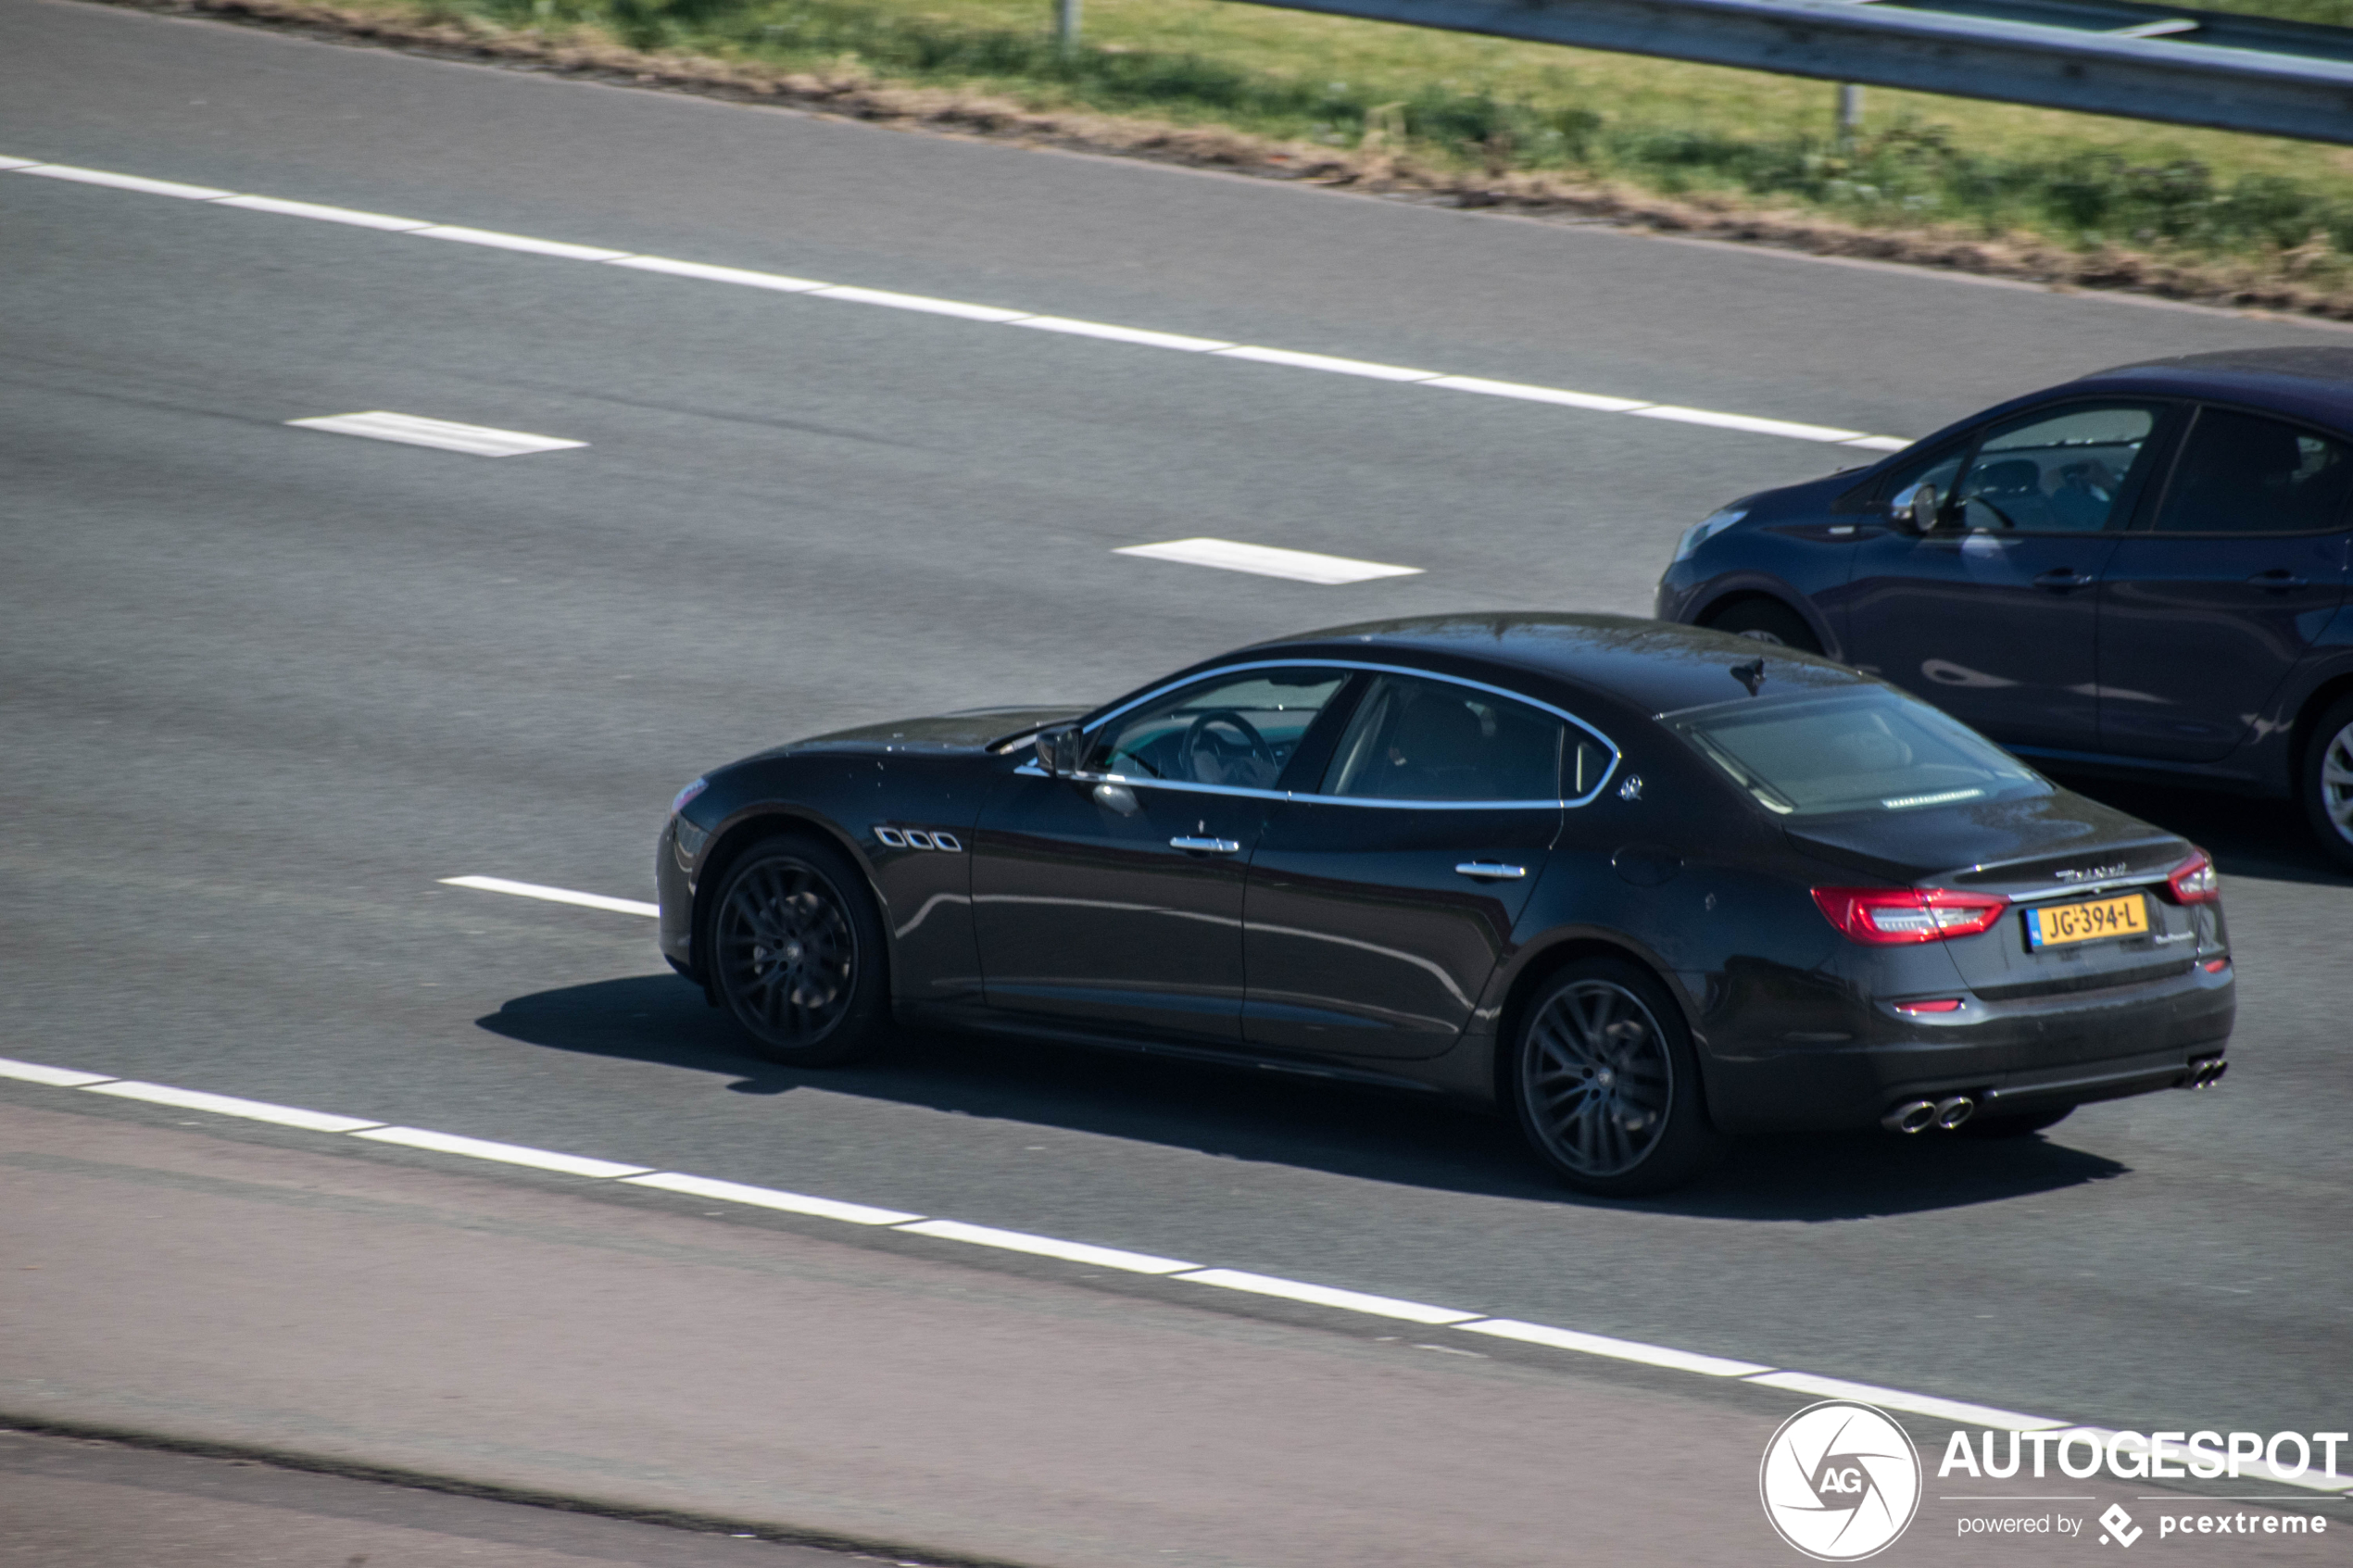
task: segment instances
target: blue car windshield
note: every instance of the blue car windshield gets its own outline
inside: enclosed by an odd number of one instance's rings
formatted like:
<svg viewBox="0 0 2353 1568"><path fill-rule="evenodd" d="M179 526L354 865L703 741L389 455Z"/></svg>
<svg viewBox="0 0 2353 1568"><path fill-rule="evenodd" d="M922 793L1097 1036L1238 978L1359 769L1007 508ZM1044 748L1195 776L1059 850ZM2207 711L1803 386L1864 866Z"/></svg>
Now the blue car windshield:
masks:
<svg viewBox="0 0 2353 1568"><path fill-rule="evenodd" d="M1883 687L1865 687L1819 697L1726 703L1673 717L1668 724L1768 810L1778 816L1805 817L1859 812L1898 812L2048 794L2053 786L1991 742L1932 707Z"/></svg>

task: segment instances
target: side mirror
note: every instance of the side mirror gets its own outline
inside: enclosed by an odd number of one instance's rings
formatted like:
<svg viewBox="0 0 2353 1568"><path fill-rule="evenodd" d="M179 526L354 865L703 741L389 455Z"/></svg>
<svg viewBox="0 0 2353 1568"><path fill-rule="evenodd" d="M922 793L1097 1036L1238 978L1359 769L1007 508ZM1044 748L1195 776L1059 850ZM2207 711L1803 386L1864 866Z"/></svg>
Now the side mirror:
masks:
<svg viewBox="0 0 2353 1568"><path fill-rule="evenodd" d="M1040 767L1051 775L1063 777L1076 774L1085 737L1076 726L1064 726L1041 732L1036 739L1037 759Z"/></svg>
<svg viewBox="0 0 2353 1568"><path fill-rule="evenodd" d="M1927 533L1938 525L1942 499L1933 484L1916 483L1897 493L1890 501L1891 521L1902 531L1914 533Z"/></svg>

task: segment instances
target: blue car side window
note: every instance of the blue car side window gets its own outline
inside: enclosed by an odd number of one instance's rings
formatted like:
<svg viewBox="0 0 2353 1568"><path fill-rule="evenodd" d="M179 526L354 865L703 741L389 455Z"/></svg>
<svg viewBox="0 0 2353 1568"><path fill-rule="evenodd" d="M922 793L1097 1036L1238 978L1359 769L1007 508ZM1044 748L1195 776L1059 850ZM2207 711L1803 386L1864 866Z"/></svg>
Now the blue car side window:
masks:
<svg viewBox="0 0 2353 1568"><path fill-rule="evenodd" d="M2146 405L2074 405L2060 412L2029 418L1994 432L1981 445L1954 494L1963 524L1970 529L2027 533L2095 533L2123 525L2116 504L2155 427L2157 411Z"/></svg>
<svg viewBox="0 0 2353 1568"><path fill-rule="evenodd" d="M2210 407L2201 411L2175 465L2153 526L2159 533L2295 533L2326 531L2343 525L2348 488L2353 488L2353 465L2345 444L2269 418Z"/></svg>

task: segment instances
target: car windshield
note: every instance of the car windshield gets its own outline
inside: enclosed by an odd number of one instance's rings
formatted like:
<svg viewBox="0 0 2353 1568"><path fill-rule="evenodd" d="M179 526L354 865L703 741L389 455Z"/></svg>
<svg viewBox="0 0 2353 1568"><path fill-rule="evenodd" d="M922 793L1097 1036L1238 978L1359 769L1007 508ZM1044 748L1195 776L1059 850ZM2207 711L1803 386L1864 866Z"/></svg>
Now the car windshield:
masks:
<svg viewBox="0 0 2353 1568"><path fill-rule="evenodd" d="M1769 703L1730 703L1687 713L1668 722L1768 810L1781 816L1903 811L2050 793L2052 785L1989 741L1937 709L1885 688L1863 688L1831 696Z"/></svg>

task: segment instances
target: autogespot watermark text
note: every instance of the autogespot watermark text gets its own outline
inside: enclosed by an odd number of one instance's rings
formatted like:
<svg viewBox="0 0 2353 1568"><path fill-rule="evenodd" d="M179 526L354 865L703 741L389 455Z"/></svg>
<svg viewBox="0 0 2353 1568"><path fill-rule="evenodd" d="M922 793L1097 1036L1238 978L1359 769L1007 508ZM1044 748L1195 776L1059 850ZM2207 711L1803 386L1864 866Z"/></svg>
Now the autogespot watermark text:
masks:
<svg viewBox="0 0 2353 1568"><path fill-rule="evenodd" d="M1978 1429L1975 1442L1968 1429L1953 1432L1937 1474L1941 1480L1958 1474L1973 1478L2004 1479L2020 1476L2022 1465L2031 1464L2031 1477L2045 1478L2053 1463L2065 1477L2087 1480L2104 1470L2118 1479L2181 1479L2337 1480L2339 1449L2353 1439L2347 1432L2256 1434L2248 1432L2096 1432L2082 1429L2020 1433Z"/></svg>
<svg viewBox="0 0 2353 1568"><path fill-rule="evenodd" d="M1923 1466L1908 1436L1889 1412L1858 1401L1831 1399L1807 1406L1783 1423L1768 1441L1759 1473L1760 1498L1771 1526L1790 1547L1816 1561L1848 1563L1878 1555L1906 1534L1923 1503ZM2085 1428L2023 1432L1978 1428L1953 1432L1936 1476L1979 1483L2048 1478L2054 1473L2082 1483L2105 1472L2119 1480L2270 1480L2327 1490L2344 1486L2336 1467L2348 1433L2105 1432ZM2128 1549L2155 1531L2157 1538L2236 1537L2323 1536L2332 1522L2323 1515L2292 1512L2200 1508L2191 1499L2141 1498L2166 1505L2137 1519L2118 1501L2092 1519L2061 1511L1967 1513L1956 1520L1959 1538L2044 1538ZM2095 1499L1968 1495L1940 1500L1974 1503Z"/></svg>

